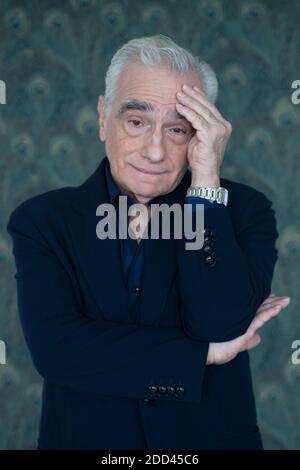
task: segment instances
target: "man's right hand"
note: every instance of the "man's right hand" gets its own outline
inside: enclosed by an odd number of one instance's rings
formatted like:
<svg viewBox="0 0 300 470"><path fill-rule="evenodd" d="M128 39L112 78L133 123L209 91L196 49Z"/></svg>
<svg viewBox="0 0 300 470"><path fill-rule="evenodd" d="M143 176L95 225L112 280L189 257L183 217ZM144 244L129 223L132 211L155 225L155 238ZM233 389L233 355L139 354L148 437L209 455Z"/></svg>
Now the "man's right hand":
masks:
<svg viewBox="0 0 300 470"><path fill-rule="evenodd" d="M273 317L277 316L284 308L286 308L290 301L290 297L279 297L271 294L261 305L257 311L255 316L245 334L227 342L210 343L209 345L207 361L207 365L216 364L224 364L232 360L241 352L255 347L261 342L261 337L257 334L257 330L261 327Z"/></svg>

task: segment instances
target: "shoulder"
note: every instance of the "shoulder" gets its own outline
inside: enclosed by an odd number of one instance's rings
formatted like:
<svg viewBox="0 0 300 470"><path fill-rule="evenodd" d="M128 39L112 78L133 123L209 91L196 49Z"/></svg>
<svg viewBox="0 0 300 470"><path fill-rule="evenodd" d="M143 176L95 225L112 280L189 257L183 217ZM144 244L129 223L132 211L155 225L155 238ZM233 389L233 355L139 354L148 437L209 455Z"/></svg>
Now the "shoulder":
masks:
<svg viewBox="0 0 300 470"><path fill-rule="evenodd" d="M52 190L30 197L16 206L9 216L6 227L7 232L11 235L15 235L20 234L37 239L52 239L54 237L62 238L66 230L66 222L68 218L70 203L77 191L77 187L64 187Z"/></svg>
<svg viewBox="0 0 300 470"><path fill-rule="evenodd" d="M17 205L10 215L10 217L15 216L27 215L39 218L44 216L46 214L52 213L61 218L69 206L70 202L76 193L77 187L63 187L61 188L52 190L33 196L29 198Z"/></svg>
<svg viewBox="0 0 300 470"><path fill-rule="evenodd" d="M67 186L47 191L31 197L22 202L14 209L10 215L10 218L20 217L26 215L39 223L43 221L47 221L55 224L68 216L70 209L73 204L73 200L82 201L87 201L87 205L92 199L92 201L97 197L100 190L101 183L99 181L100 176L103 176L104 160L102 160L94 172L87 177L82 183L76 186Z"/></svg>
<svg viewBox="0 0 300 470"><path fill-rule="evenodd" d="M249 204L254 205L257 210L261 207L271 207L272 202L266 194L250 185L224 178L220 178L220 185L228 190L229 200L228 206L233 209L245 208L245 204Z"/></svg>
<svg viewBox="0 0 300 470"><path fill-rule="evenodd" d="M40 254L50 256L55 255L56 259L64 260L69 248L68 213L69 203L72 198L76 188L70 187L65 187L48 191L31 197L19 204L11 213L7 222L6 229L8 233L12 238L13 252L19 260ZM36 257L37 266L40 258Z"/></svg>
<svg viewBox="0 0 300 470"><path fill-rule="evenodd" d="M238 233L242 231L246 228L260 227L260 230L268 231L273 230L278 236L276 216L272 201L269 198L265 193L249 185L231 180L221 178L220 185L228 190L228 209L236 231Z"/></svg>

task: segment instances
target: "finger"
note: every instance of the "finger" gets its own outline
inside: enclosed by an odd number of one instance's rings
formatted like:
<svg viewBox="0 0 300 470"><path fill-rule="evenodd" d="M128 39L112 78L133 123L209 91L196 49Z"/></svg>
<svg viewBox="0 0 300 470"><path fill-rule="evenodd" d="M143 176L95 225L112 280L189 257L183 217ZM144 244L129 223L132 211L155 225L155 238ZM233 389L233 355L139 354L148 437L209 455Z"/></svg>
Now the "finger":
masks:
<svg viewBox="0 0 300 470"><path fill-rule="evenodd" d="M282 311L284 307L282 305L278 304L271 306L256 314L256 315L253 320L253 322L261 321L264 320L266 321L274 316L278 314Z"/></svg>
<svg viewBox="0 0 300 470"><path fill-rule="evenodd" d="M270 294L270 296L266 299L265 300L263 303L263 304L266 303L271 302L275 300L275 301L277 300L290 299L290 297L286 296L278 296L274 294Z"/></svg>
<svg viewBox="0 0 300 470"><path fill-rule="evenodd" d="M261 305L264 305L276 299L280 299L282 297L277 296L274 294L270 294L262 303Z"/></svg>
<svg viewBox="0 0 300 470"><path fill-rule="evenodd" d="M192 125L195 130L200 130L204 128L202 127L209 128L210 124L211 123L207 121L204 116L197 113L189 107L185 106L180 103L175 103L176 107L179 113L183 115Z"/></svg>
<svg viewBox="0 0 300 470"><path fill-rule="evenodd" d="M265 306L273 302L274 301L274 297L269 297L261 303L256 313L259 313L263 308L264 310Z"/></svg>
<svg viewBox="0 0 300 470"><path fill-rule="evenodd" d="M257 334L256 334L249 340L248 340L247 344L247 348L248 350L253 348L257 346L261 341L261 336Z"/></svg>
<svg viewBox="0 0 300 470"><path fill-rule="evenodd" d="M183 87L184 92L189 94L189 95L193 97L206 106L211 112L215 117L216 119L221 121L225 123L225 119L224 118L214 104L210 101L209 100L203 91L201 90L196 86L195 85L192 89L191 87L187 88Z"/></svg>
<svg viewBox="0 0 300 470"><path fill-rule="evenodd" d="M256 315L249 327L247 331L247 336L249 335L250 336L254 334L256 330L262 326L265 323L275 316L279 314L282 309L279 305L276 305L271 308L270 308L266 311L258 315Z"/></svg>
<svg viewBox="0 0 300 470"><path fill-rule="evenodd" d="M282 309L279 305L276 305L271 308L270 308L261 314L255 317L254 321L253 319L253 324L257 327L259 328L260 327L269 320L275 316L279 314Z"/></svg>
<svg viewBox="0 0 300 470"><path fill-rule="evenodd" d="M261 305L268 304L266 303L277 301L275 300L280 300L290 298L286 296L278 296L271 294L270 295L270 296L265 299L262 303Z"/></svg>
<svg viewBox="0 0 300 470"><path fill-rule="evenodd" d="M286 308L291 298L285 297L280 300L268 305L267 307L259 309L257 313L249 327L246 333L247 337L251 337L255 332L259 328L273 317L277 315L285 308Z"/></svg>
<svg viewBox="0 0 300 470"><path fill-rule="evenodd" d="M193 97L192 97L185 93L179 92L178 91L177 96L177 97L180 103L190 108L198 114L204 117L209 123L214 124L219 123L219 121L209 109L202 103L198 100Z"/></svg>
<svg viewBox="0 0 300 470"><path fill-rule="evenodd" d="M287 297L279 297L275 296L270 299L266 299L261 305L257 311L257 314L261 313L263 311L267 308L271 307L275 305L280 305L283 307L287 306L289 302L290 299Z"/></svg>
<svg viewBox="0 0 300 470"><path fill-rule="evenodd" d="M276 305L265 312L261 314L256 316L250 325L246 333L248 338L248 336L250 337L254 334L257 329L262 327L266 322L280 313L282 309L280 305Z"/></svg>

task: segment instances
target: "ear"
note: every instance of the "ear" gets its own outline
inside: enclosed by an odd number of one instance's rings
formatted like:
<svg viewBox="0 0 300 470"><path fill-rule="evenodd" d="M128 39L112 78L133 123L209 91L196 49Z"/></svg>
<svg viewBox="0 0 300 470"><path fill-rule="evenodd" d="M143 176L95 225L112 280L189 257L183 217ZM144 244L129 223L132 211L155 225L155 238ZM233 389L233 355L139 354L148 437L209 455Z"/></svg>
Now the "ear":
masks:
<svg viewBox="0 0 300 470"><path fill-rule="evenodd" d="M106 138L105 128L106 124L106 121L104 108L105 102L105 98L103 95L99 95L98 103L97 108L98 114L99 116L98 120L99 126L99 137L102 142L104 142Z"/></svg>

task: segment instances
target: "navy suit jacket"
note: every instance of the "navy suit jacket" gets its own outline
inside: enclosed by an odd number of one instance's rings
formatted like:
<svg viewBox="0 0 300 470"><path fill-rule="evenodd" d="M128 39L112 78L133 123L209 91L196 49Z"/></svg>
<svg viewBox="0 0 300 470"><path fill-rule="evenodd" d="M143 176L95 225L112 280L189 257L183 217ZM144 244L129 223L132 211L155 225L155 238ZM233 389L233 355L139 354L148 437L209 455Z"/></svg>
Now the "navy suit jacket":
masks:
<svg viewBox="0 0 300 470"><path fill-rule="evenodd" d="M221 178L221 185L229 190L229 205L205 210L206 245L215 252L215 262L209 264L203 248L197 251L184 249L184 240L151 239L151 256L146 260L139 319L132 319L119 254L119 239L100 240L96 235L96 226L99 221L96 211L98 205L108 201L103 160L92 175L80 186L57 189L33 197L20 204L11 214L7 228L13 240L13 252L15 257L18 306L23 331L35 367L44 380L39 438L41 449L262 449L260 432L257 422L248 352L242 352L233 360L223 365L206 365L209 342L228 341L245 333L259 306L269 294L277 255L275 243L277 237L276 222L270 200L262 193L249 186ZM171 200L182 204L192 176L188 169L180 184L171 194Z"/></svg>

